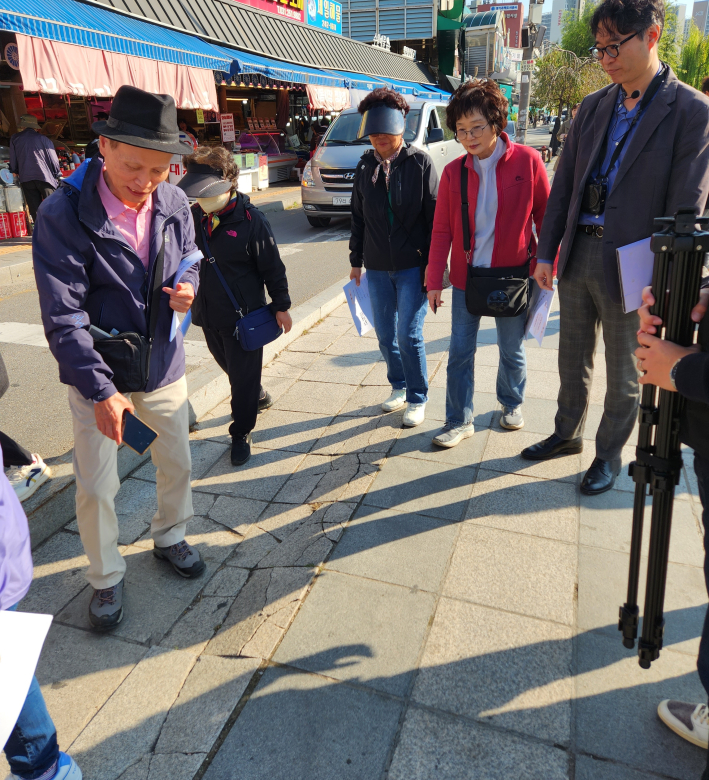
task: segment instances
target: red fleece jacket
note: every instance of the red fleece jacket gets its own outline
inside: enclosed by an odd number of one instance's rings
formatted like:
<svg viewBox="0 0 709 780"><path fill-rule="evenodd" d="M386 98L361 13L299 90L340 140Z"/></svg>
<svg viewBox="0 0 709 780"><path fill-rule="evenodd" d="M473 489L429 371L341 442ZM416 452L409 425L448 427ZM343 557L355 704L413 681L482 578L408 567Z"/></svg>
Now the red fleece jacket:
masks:
<svg viewBox="0 0 709 780"><path fill-rule="evenodd" d="M531 238L533 220L539 236L550 190L547 173L539 152L529 147L510 142L505 132L501 134L508 147L497 163L496 172L498 203L492 261L492 267L517 266L526 263ZM472 250L474 248L475 216L479 186L479 178L474 168L472 155L452 161L444 169L440 182L434 220L427 273L427 290L440 290L449 252L451 252L450 281L456 288L465 289L467 272L463 242L460 183L462 159L468 168L469 214ZM532 238L532 254L531 275L536 264L536 241Z"/></svg>

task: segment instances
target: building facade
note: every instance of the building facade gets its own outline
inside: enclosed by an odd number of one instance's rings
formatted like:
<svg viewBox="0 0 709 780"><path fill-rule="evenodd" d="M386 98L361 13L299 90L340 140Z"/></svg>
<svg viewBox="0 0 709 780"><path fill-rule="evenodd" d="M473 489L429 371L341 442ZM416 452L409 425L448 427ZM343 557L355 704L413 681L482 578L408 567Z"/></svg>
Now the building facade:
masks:
<svg viewBox="0 0 709 780"><path fill-rule="evenodd" d="M709 9L709 0L697 0L693 5L692 20L702 34L706 34L707 26L707 13Z"/></svg>
<svg viewBox="0 0 709 780"><path fill-rule="evenodd" d="M419 41L435 38L437 30L436 21L438 3L431 0L344 0L342 11L343 18L342 34L355 40L370 43L375 35L386 36L391 42L400 41Z"/></svg>
<svg viewBox="0 0 709 780"><path fill-rule="evenodd" d="M501 11L504 15L509 36L508 46L514 48L521 48L521 33L524 17L523 3L519 3L483 4L478 3L476 10L479 13L484 13L490 11Z"/></svg>

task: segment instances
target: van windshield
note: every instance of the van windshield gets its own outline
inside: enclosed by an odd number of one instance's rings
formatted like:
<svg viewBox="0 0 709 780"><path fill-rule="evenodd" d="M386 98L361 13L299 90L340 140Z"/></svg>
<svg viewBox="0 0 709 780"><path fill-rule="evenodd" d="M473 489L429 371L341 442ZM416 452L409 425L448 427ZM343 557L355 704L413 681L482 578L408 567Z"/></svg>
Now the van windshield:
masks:
<svg viewBox="0 0 709 780"><path fill-rule="evenodd" d="M347 113L339 116L332 125L324 140L324 145L348 145L353 144L370 145L368 137L357 139L363 117L358 113ZM404 134L404 140L409 143L415 139L417 132L421 113L421 109L411 109L406 117L406 124Z"/></svg>

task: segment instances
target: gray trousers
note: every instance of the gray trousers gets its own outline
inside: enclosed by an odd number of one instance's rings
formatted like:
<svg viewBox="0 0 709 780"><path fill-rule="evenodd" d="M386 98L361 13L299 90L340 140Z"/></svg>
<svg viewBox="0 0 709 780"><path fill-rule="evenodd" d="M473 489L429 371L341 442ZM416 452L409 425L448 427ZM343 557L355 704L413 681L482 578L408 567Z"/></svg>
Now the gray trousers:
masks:
<svg viewBox="0 0 709 780"><path fill-rule="evenodd" d="M604 276L602 256L602 239L577 232L565 269L558 285L560 305L560 336L559 359L560 387L555 425L555 433L564 440L582 436L587 414L597 340L601 326L605 345L607 384L603 415L596 437L596 456L604 460L617 461L632 432L637 415L639 398L638 376L634 352L637 347L638 316L636 312L624 314L621 304L613 303L608 296Z"/></svg>

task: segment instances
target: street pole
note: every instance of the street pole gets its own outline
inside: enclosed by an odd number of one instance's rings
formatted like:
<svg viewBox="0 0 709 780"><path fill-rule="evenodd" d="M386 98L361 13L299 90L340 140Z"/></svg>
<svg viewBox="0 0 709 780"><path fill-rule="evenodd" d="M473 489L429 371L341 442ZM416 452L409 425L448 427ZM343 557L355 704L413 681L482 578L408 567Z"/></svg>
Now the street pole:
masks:
<svg viewBox="0 0 709 780"><path fill-rule="evenodd" d="M532 72L522 72L521 80L519 105L518 109L517 136L521 138L521 144L526 144L526 139L528 119L528 113L530 98Z"/></svg>

